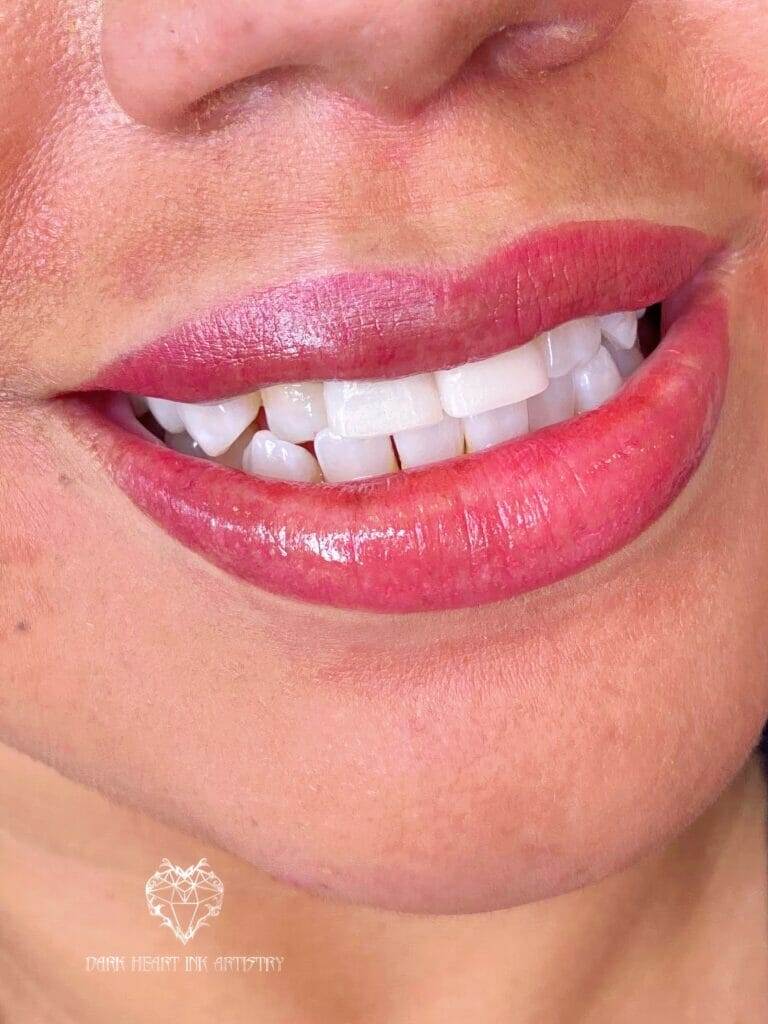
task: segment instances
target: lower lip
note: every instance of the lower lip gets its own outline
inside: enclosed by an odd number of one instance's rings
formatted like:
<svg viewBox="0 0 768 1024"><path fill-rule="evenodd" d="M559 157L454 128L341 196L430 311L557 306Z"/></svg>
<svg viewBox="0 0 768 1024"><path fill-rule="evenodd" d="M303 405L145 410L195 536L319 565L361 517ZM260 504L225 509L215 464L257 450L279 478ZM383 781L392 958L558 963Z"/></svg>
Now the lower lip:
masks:
<svg viewBox="0 0 768 1024"><path fill-rule="evenodd" d="M509 598L578 573L631 542L670 506L696 469L708 446L720 413L729 370L728 319L725 299L709 284L691 290L660 346L611 402L596 411L486 452L423 469L337 486L291 484L256 478L184 456L137 436L104 415L100 398L65 400L78 432L84 432L116 482L136 505L181 542L224 570L261 588L288 597L329 605L380 612L410 612L466 607Z"/></svg>

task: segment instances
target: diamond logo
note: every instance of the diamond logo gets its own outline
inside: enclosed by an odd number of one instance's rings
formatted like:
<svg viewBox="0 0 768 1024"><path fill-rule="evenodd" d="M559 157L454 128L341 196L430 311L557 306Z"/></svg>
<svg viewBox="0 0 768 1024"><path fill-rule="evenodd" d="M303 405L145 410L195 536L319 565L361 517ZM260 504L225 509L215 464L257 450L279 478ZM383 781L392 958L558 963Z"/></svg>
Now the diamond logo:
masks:
<svg viewBox="0 0 768 1024"><path fill-rule="evenodd" d="M157 871L146 881L145 892L148 909L152 915L160 918L162 925L169 927L181 943L186 945L209 919L218 916L222 908L224 887L222 882L208 864L204 857L195 864L184 869L164 858Z"/></svg>

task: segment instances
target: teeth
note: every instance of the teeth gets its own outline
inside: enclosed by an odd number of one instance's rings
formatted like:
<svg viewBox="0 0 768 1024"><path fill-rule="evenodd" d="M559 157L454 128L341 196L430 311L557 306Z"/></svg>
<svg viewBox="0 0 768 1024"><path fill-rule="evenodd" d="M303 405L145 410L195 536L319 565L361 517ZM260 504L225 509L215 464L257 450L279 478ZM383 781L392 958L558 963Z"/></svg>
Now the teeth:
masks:
<svg viewBox="0 0 768 1024"><path fill-rule="evenodd" d="M166 445L176 451L260 476L288 481L337 483L371 478L451 460L466 453L478 452L596 409L614 396L644 361L638 339L638 321L644 310L577 319L562 325L511 351L447 370L388 380L305 382L269 386L257 392L216 403L192 404L127 395L137 418L149 411L164 432ZM257 429L264 421L258 414L263 401L268 429Z"/></svg>
<svg viewBox="0 0 768 1024"><path fill-rule="evenodd" d="M466 443L467 452L478 452L489 448L528 432L529 424L527 402L520 402L484 413L468 417L462 421Z"/></svg>
<svg viewBox="0 0 768 1024"><path fill-rule="evenodd" d="M439 422L443 415L433 376L428 373L393 380L371 381L330 381L325 384L325 399L330 430L337 435L350 438L368 438L433 425Z"/></svg>
<svg viewBox="0 0 768 1024"><path fill-rule="evenodd" d="M536 340L518 348L478 362L468 363L454 369L440 371L435 374L443 408L448 415L457 418L472 416L520 402L543 391L547 387L548 381L544 354Z"/></svg>
<svg viewBox="0 0 768 1024"><path fill-rule="evenodd" d="M232 468L241 469L245 450L253 437L254 431L253 427L248 427L227 451L214 458L207 455L195 439L185 432L174 434L166 433L165 442L168 447L182 454L199 458Z"/></svg>
<svg viewBox="0 0 768 1024"><path fill-rule="evenodd" d="M546 391L528 401L529 429L533 431L562 422L572 417L575 413L575 392L573 374L552 379Z"/></svg>
<svg viewBox="0 0 768 1024"><path fill-rule="evenodd" d="M140 418L148 411L149 407L147 399L142 396L136 395L129 395L128 397L136 417Z"/></svg>
<svg viewBox="0 0 768 1024"><path fill-rule="evenodd" d="M572 321L550 331L540 337L547 365L547 373L550 378L558 378L568 373L576 367L589 361L599 349L601 341L601 329L597 318L592 317Z"/></svg>
<svg viewBox="0 0 768 1024"><path fill-rule="evenodd" d="M610 399L621 388L623 381L618 369L607 349L602 345L597 354L589 363L575 371L574 378L577 412L586 412L597 408Z"/></svg>
<svg viewBox="0 0 768 1024"><path fill-rule="evenodd" d="M624 379L626 379L639 368L643 361L643 356L638 346L636 345L629 349L622 348L609 338L607 338L605 343L619 371Z"/></svg>
<svg viewBox="0 0 768 1024"><path fill-rule="evenodd" d="M271 431L265 430L255 432L243 456L243 468L246 473L284 481L314 483L320 482L322 477L318 463L312 454L304 448L276 437Z"/></svg>
<svg viewBox="0 0 768 1024"><path fill-rule="evenodd" d="M270 430L279 438L283 440L298 443L311 441L318 432L326 426L327 422L322 383L302 383L273 386L262 389L262 398Z"/></svg>
<svg viewBox="0 0 768 1024"><path fill-rule="evenodd" d="M166 445L173 450L179 453L200 458L209 459L195 440L191 436L185 432L174 434L166 432L164 440Z"/></svg>
<svg viewBox="0 0 768 1024"><path fill-rule="evenodd" d="M156 398L147 398L147 404L148 408L160 426L166 431L172 434L181 433L185 428L184 423L181 417L179 404L168 400Z"/></svg>
<svg viewBox="0 0 768 1024"><path fill-rule="evenodd" d="M210 456L218 456L225 452L256 417L261 406L259 392L241 396L213 404L180 404L181 417L188 433L195 439L206 454Z"/></svg>
<svg viewBox="0 0 768 1024"><path fill-rule="evenodd" d="M445 417L438 424L395 433L394 442L399 456L401 467L405 469L413 468L451 459L464 453L464 438L461 420Z"/></svg>
<svg viewBox="0 0 768 1024"><path fill-rule="evenodd" d="M390 436L361 439L341 437L326 428L316 436L314 445L317 458L326 480L332 483L372 477L395 472L398 468Z"/></svg>
<svg viewBox="0 0 768 1024"><path fill-rule="evenodd" d="M624 349L630 349L636 344L638 336L638 316L636 312L621 312L599 317L599 323L603 334L617 346Z"/></svg>

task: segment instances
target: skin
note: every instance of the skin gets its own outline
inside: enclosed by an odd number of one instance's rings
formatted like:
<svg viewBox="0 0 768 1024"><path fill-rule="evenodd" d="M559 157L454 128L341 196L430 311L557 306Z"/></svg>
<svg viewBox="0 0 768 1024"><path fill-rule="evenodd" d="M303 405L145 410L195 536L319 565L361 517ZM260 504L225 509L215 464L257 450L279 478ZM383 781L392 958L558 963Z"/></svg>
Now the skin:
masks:
<svg viewBox="0 0 768 1024"><path fill-rule="evenodd" d="M768 712L768 651L761 639L768 607L768 437L766 184L768 180L768 18L759 0L655 0L626 4L384 4L317 1L296 53L279 43L296 37L284 14L239 47L244 4L198 2L193 11L225 32L196 53L182 32L173 52L164 41L178 3L105 3L102 52L98 3L11 0L0 16L0 126L0 676L0 739L9 747L5 820L17 821L31 791L47 810L23 840L49 857L63 836L84 863L97 833L113 837L99 856L113 856L135 814L147 843L131 869L139 880L167 851L173 827L195 835L184 864L204 854L269 896L269 922L291 907L298 934L328 934L328 914L352 930L362 947L398 957L411 941L427 966L466 941L437 918L393 919L384 911L328 905L321 896L423 914L497 911L476 921L488 948L520 951L525 973L556 994L535 1020L612 1020L610 1005L639 963L653 976L677 979L659 1020L757 1020L768 1004L760 966L736 957L733 988L716 1004L710 982L726 948L753 949L765 940L753 919L733 927L734 892L766 890L761 863L764 791L748 761ZM663 520L631 547L579 577L503 605L407 618L346 613L281 601L225 576L180 547L139 514L70 433L51 399L93 377L105 363L214 300L321 270L470 263L525 229L564 220L646 217L722 236L729 252L722 276L731 309L733 366L722 423L701 471ZM735 848L753 851L691 895L702 924L686 931L690 907L677 905L667 934L686 935L686 955L672 964L625 907L646 908L648 891L677 893L682 872ZM375 1010L355 1002L347 1019L402 1019L420 983L419 973L368 988ZM626 927L641 951L606 967L606 941L585 925L599 909L610 936ZM580 1013L568 986L549 988L572 957L592 1017ZM379 26L373 64L348 19ZM535 1010L531 986L517 978L518 1018ZM135 811L91 807L94 787ZM57 768L69 781L46 776L10 747ZM305 946L296 959L306 967L328 962ZM75 966L57 986L87 984ZM515 997L497 990L496 1019ZM323 991L345 992L343 971ZM635 1002L638 1021L659 1004ZM318 1014L339 1020L331 998Z"/></svg>

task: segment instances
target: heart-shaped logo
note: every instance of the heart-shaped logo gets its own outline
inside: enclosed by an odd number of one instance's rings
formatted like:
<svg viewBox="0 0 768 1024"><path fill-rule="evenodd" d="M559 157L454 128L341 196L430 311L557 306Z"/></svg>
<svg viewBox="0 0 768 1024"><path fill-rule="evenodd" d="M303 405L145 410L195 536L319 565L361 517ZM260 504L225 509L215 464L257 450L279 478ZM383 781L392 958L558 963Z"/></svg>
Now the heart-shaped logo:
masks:
<svg viewBox="0 0 768 1024"><path fill-rule="evenodd" d="M181 943L186 945L209 918L218 916L222 908L224 887L222 882L208 864L207 860L203 858L194 865L184 869L164 858L157 871L146 881L145 891L148 909L152 915L160 918L163 925L169 927Z"/></svg>

